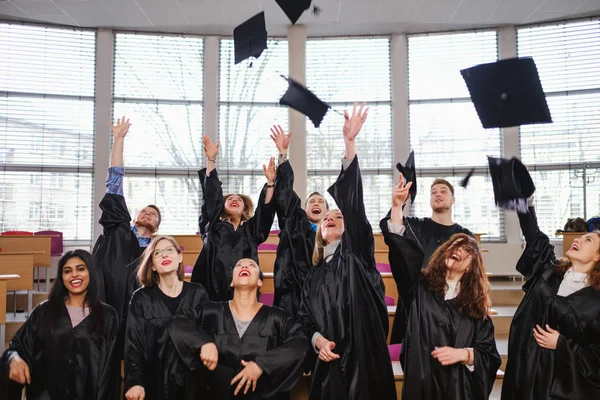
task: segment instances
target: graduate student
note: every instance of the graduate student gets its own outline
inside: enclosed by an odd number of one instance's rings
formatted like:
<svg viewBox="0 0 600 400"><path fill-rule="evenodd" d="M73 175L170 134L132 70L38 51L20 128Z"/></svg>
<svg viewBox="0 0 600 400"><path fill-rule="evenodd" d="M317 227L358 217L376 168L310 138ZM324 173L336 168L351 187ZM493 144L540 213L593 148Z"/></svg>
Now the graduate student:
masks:
<svg viewBox="0 0 600 400"><path fill-rule="evenodd" d="M158 229L161 222L161 214L159 208L154 205L148 205L141 210L136 217L133 224L123 194L124 163L123 158L125 138L131 125L129 120L124 117L118 120L116 125L110 124L114 140L109 169L106 181L106 193L100 204L102 213L99 221L103 228L103 232L96 242L92 253L98 267L100 281L99 286L101 299L115 308L124 325L126 318L127 309L131 295L138 286L135 277L135 273L139 259L143 251L149 244L152 236Z"/></svg>
<svg viewBox="0 0 600 400"><path fill-rule="evenodd" d="M116 311L110 306L98 300L98 280L96 267L91 254L86 251L78 249L64 254L59 261L57 275L47 300L37 306L12 339L9 347L3 354L0 366L0 398L20 400L22 388L26 386L26 399L38 399L117 400L119 395L119 365L115 354L119 321Z"/></svg>
<svg viewBox="0 0 600 400"><path fill-rule="evenodd" d="M275 184L274 206L276 211L280 229L279 240L274 267L274 288L275 292L274 305L295 316L300 305L302 289L305 278L312 263L312 255L314 247L317 225L329 207L324 197L317 192L312 193L307 199L304 210L300 199L293 189L294 181L293 170L287 157L291 134L286 135L281 126L273 126L271 130L271 137L275 143L279 153Z"/></svg>
<svg viewBox="0 0 600 400"><path fill-rule="evenodd" d="M386 341L388 325L388 315L384 300L384 287L382 278L375 264L373 234L365 213L361 175L355 148L355 139L367 117L367 111L363 105L359 108L355 105L350 116L346 111L343 132L345 148L342 170L337 180L328 190L341 210L329 210L321 221L317 232L313 260L314 266L310 268L304 284L301 304L297 318L312 341L312 356L318 355L313 365L309 391L311 399L371 399L375 396L380 399L397 399L392 368Z"/></svg>
<svg viewBox="0 0 600 400"><path fill-rule="evenodd" d="M231 285L234 291L233 299L226 302L211 302L203 306L199 314L177 319L171 327L175 345L186 366L193 371L204 370L206 375L207 389L206 398L223 399L267 399L283 400L289 398L289 392L297 383L303 372L303 361L309 348L309 341L300 325L288 314L282 310L262 304L257 301L259 290L262 284L262 275L259 267L254 260L245 258L238 261L234 268Z"/></svg>
<svg viewBox="0 0 600 400"><path fill-rule="evenodd" d="M206 291L202 286L184 281L184 270L180 247L173 238L166 236L156 236L144 252L137 275L142 288L138 289L132 296L125 335L125 370L124 391L126 400L140 400L195 399L202 390L202 380L192 374L181 362L172 343L174 339L169 334L168 328L176 316L188 312L197 312L208 299Z"/></svg>
<svg viewBox="0 0 600 400"><path fill-rule="evenodd" d="M276 169L274 158L263 168L267 183L261 192L256 210L254 212L252 200L248 196L240 194L228 194L223 196L222 185L216 170L216 159L220 143L215 144L205 135L203 141L207 167L198 172L202 188L203 203L199 220L199 229L205 242L193 269L191 281L202 284L206 289L211 300L216 301L231 300L233 293L230 286L233 268L239 259L248 257L258 262L258 245L267 240L274 218L275 212L271 203L274 191Z"/></svg>
<svg viewBox="0 0 600 400"><path fill-rule="evenodd" d="M526 281L523 287L525 295L513 318L510 330L508 349L508 361L502 389L502 399L508 400L561 399L579 400L600 398L600 231L589 232L576 239L563 258L556 258L554 247L546 234L540 231L533 205L534 184L526 169L518 159L495 159L495 166L490 159L490 170L497 200L501 202L527 199L528 209L518 213L521 229L526 241L526 247L516 266L517 271L524 275ZM512 180L501 180L508 176L515 176Z"/></svg>
<svg viewBox="0 0 600 400"><path fill-rule="evenodd" d="M403 398L428 400L441 399L487 399L491 392L497 371L501 363L494 337L494 327L490 317L489 286L479 247L475 239L463 233L453 235L433 253L425 269L421 269L424 253L411 230L402 235L394 233L390 227L402 224L402 208L413 182L406 184L400 175L400 183L393 189L391 217L381 227L389 252L390 264L398 283L400 296L408 311L407 329L402 348L401 359L404 372Z"/></svg>

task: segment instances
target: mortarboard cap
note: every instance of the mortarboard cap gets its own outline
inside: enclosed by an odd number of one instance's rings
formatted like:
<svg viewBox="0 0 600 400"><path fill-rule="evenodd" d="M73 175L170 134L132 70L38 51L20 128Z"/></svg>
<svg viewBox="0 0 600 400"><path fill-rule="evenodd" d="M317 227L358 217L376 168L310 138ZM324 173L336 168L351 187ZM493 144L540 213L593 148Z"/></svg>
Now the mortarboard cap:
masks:
<svg viewBox="0 0 600 400"><path fill-rule="evenodd" d="M288 81L289 85L288 89L279 102L280 105L284 105L292 108L307 116L312 122L316 129L319 127L325 115L330 107L328 104L322 101L313 93L304 86L290 78L280 75Z"/></svg>
<svg viewBox="0 0 600 400"><path fill-rule="evenodd" d="M523 163L515 157L508 159L488 157L489 168L493 186L495 202L497 205L523 213L527 211L527 204L526 199L530 197L535 191L535 186L531 177L527 169Z"/></svg>
<svg viewBox="0 0 600 400"><path fill-rule="evenodd" d="M311 5L312 0L276 0L276 2L284 12L289 19L291 21L292 25L296 23L305 10L309 9Z"/></svg>
<svg viewBox="0 0 600 400"><path fill-rule="evenodd" d="M465 177L461 180L460 185L461 187L465 188L468 186L470 179L474 173L475 169L476 168L472 168Z"/></svg>
<svg viewBox="0 0 600 400"><path fill-rule="evenodd" d="M551 117L533 58L512 58L491 63L478 65L461 71L480 120L484 128L508 127L521 125L552 122Z"/></svg>
<svg viewBox="0 0 600 400"><path fill-rule="evenodd" d="M236 27L233 32L235 57L235 65L251 57L258 58L267 47L267 34L265 22L265 16L264 12L260 12L246 21Z"/></svg>
<svg viewBox="0 0 600 400"><path fill-rule="evenodd" d="M414 151L412 151L403 167L402 163L397 163L396 166L397 170L404 176L406 183L412 182L412 187L408 190L411 198L411 204L413 204L417 193L416 170L414 159Z"/></svg>

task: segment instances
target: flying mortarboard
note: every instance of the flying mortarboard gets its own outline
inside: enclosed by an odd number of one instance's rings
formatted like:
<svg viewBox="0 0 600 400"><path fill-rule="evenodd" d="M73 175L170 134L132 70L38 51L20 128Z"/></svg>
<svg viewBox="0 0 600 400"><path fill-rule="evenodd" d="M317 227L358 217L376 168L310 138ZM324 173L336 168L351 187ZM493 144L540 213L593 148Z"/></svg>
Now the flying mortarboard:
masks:
<svg viewBox="0 0 600 400"><path fill-rule="evenodd" d="M527 204L526 199L530 197L535 191L535 186L531 177L527 169L523 163L515 157L508 159L488 157L489 168L493 186L495 202L497 205L523 213L527 211Z"/></svg>
<svg viewBox="0 0 600 400"><path fill-rule="evenodd" d="M550 113L540 81L535 63L532 58L513 58L498 61L493 63L483 64L461 70L461 73L466 84L480 120L484 128L508 127L521 125L552 122Z"/></svg>
<svg viewBox="0 0 600 400"><path fill-rule="evenodd" d="M409 156L405 164L397 163L396 166L397 170L403 175L406 183L412 182L412 186L410 187L409 192L411 199L411 204L413 204L417 193L416 168L414 158L414 151L412 151Z"/></svg>
<svg viewBox="0 0 600 400"><path fill-rule="evenodd" d="M462 179L460 183L460 185L461 187L466 188L468 185L470 179L474 173L475 169L476 168L472 168L468 173L465 178Z"/></svg>
<svg viewBox="0 0 600 400"><path fill-rule="evenodd" d="M267 47L267 35L264 12L260 12L246 21L236 27L233 32L235 57L235 65L251 57L258 58Z"/></svg>
<svg viewBox="0 0 600 400"><path fill-rule="evenodd" d="M303 85L288 77L280 75L289 82L289 86L283 97L279 100L279 104L287 106L292 108L307 116L312 122L316 129L319 127L330 106L321 100L312 92Z"/></svg>
<svg viewBox="0 0 600 400"><path fill-rule="evenodd" d="M289 19L293 25L297 22L300 17L304 12L306 10L310 8L312 0L276 0L276 2L284 12ZM312 11L316 14L318 12Z"/></svg>

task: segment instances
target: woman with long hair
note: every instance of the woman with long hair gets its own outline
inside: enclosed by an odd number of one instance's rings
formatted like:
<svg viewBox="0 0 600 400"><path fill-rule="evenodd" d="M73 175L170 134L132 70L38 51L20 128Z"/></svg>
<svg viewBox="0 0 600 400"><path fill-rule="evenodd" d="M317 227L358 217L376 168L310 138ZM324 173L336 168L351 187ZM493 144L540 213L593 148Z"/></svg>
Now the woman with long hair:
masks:
<svg viewBox="0 0 600 400"><path fill-rule="evenodd" d="M421 268L425 254L411 231L399 235L391 232L388 224L402 224L402 206L408 195L412 181L405 185L401 175L400 182L393 190L391 216L388 223L381 224L383 234L389 249L389 260L404 304L408 310L407 330L401 353L401 361L404 372L403 398L431 400L436 399L488 399L501 361L496 346L494 336L494 328L490 315L489 286L480 250L475 239L463 233L454 234L433 253L425 269Z"/></svg>
<svg viewBox="0 0 600 400"><path fill-rule="evenodd" d="M208 136L204 136L203 141L207 167L198 172L202 188L203 201L199 223L199 227L204 243L193 270L191 281L202 284L207 291L211 301L225 301L232 298L233 293L230 287L233 267L240 258L251 258L258 263L258 245L267 239L276 214L270 202L274 192L275 176L276 171L274 158L270 159L268 166L262 165L267 183L261 192L258 205L255 211L250 197L240 194L231 194L223 195L222 186L216 171L216 159L220 143L214 145Z"/></svg>
<svg viewBox="0 0 600 400"><path fill-rule="evenodd" d="M502 389L502 400L559 399L579 400L600 398L600 231L590 232L575 240L563 259L556 258L554 248L547 235L540 231L530 197L528 212L518 214L522 231L526 241L526 247L516 266L517 271L524 275L526 281L523 287L525 294L513 318L510 330L508 349L508 361Z"/></svg>
<svg viewBox="0 0 600 400"><path fill-rule="evenodd" d="M374 256L374 237L364 209L362 182L355 146L355 139L367 117L367 109L363 110L364 104L357 110L356 103L350 117L346 111L343 132L346 151L339 178L328 190L341 210L331 210L325 214L318 227L313 255L313 264L304 283L301 306L298 312L298 319L312 342L312 355L319 354L313 366L309 391L310 399L344 399L357 400L377 398L387 400L396 398L394 378L386 341L388 325L388 316L385 304L383 279L376 267Z"/></svg>
<svg viewBox="0 0 600 400"><path fill-rule="evenodd" d="M186 318L178 318L171 327L175 345L181 357L190 370L210 370L205 379L208 390L205 398L222 399L266 399L283 400L289 398L289 392L296 384L302 375L303 363L309 344L301 326L288 314L280 309L262 304L257 300L262 281L262 274L258 265L255 261L246 258L238 261L235 266L231 285L234 291L233 299L226 302L210 302L203 306L199 315L190 315Z"/></svg>
<svg viewBox="0 0 600 400"><path fill-rule="evenodd" d="M156 236L145 250L138 271L138 279L142 287L132 295L125 334L125 374L124 391L126 400L138 400L195 399L199 390L200 381L182 365L172 343L173 339L169 334L168 328L177 315L197 311L208 299L206 291L202 286L184 281L183 257L179 246L173 238L168 236Z"/></svg>
<svg viewBox="0 0 600 400"><path fill-rule="evenodd" d="M2 380L8 378L7 387L2 389L9 399L21 399L21 388L26 385L26 399L88 399L101 400L118 398L118 380L119 376L118 361L115 356L115 347L119 325L119 319L116 310L98 300L98 280L96 268L92 255L84 250L77 249L64 254L59 261L57 275L47 300L36 307L23 325L16 333L2 358Z"/></svg>

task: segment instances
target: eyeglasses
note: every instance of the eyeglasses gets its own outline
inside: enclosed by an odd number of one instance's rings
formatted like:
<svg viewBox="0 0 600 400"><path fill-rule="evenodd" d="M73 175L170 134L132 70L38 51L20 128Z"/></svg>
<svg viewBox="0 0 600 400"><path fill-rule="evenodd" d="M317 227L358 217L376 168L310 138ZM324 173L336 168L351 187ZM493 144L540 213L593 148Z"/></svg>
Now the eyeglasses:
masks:
<svg viewBox="0 0 600 400"><path fill-rule="evenodd" d="M171 255L175 250L175 248L174 246L170 246L166 248L161 250L155 250L152 254L152 255L154 258L158 258L162 256L163 254L169 256L167 255Z"/></svg>

